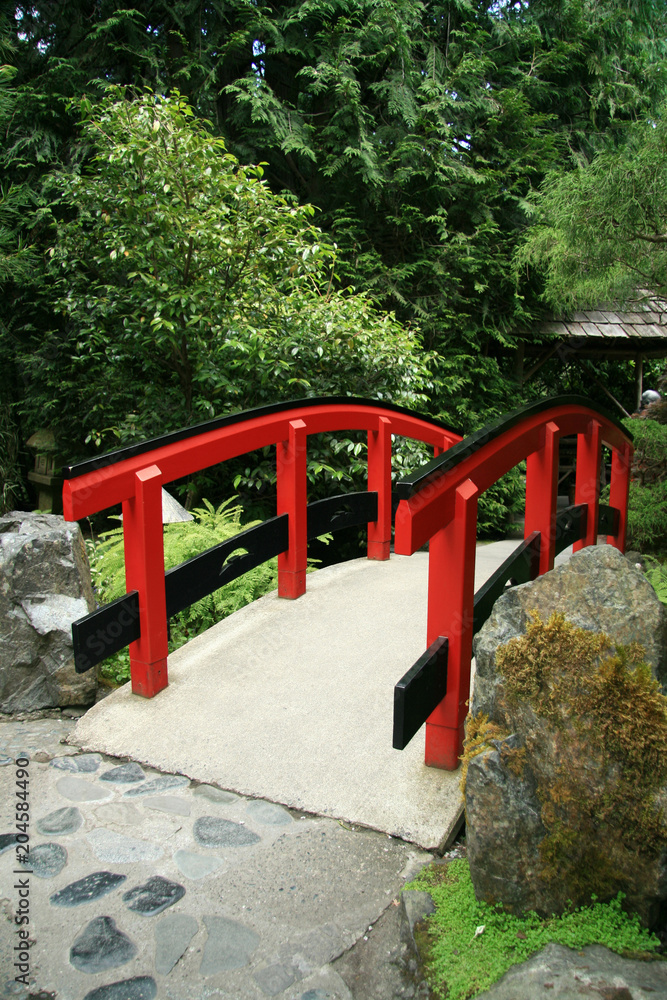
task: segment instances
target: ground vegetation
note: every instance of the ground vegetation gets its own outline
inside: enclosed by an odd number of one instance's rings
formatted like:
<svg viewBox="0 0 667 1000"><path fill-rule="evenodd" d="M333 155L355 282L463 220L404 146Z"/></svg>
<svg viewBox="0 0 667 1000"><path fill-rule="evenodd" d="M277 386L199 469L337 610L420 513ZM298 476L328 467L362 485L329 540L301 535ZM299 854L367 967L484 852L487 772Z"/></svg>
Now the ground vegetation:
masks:
<svg viewBox="0 0 667 1000"><path fill-rule="evenodd" d="M468 1000L487 989L514 965L525 961L552 941L578 951L590 944L600 944L625 957L650 959L661 945L659 939L641 927L639 921L624 911L622 893L606 904L594 899L589 906L573 907L564 915L542 918L532 912L520 917L504 912L501 906L476 901L467 860L456 859L444 864L440 863L424 868L418 878L407 888L427 891L432 897L437 909L418 933L420 953L425 956L427 979L436 996L450 1000Z"/></svg>

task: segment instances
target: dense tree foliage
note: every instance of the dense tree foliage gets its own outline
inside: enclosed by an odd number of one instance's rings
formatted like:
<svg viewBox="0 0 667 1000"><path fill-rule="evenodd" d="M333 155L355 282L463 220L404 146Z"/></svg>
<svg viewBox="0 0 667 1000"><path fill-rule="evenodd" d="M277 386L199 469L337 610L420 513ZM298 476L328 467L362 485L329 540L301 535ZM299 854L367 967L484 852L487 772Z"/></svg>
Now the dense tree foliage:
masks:
<svg viewBox="0 0 667 1000"><path fill-rule="evenodd" d="M41 346L23 359L32 384L25 406L57 430L59 440L75 449L85 439L108 447L120 439L144 438L225 412L310 393L376 395L410 405L422 400L429 374L419 341L387 314L380 315L365 298L335 287L334 248L323 233L311 224L312 207L301 207L269 191L259 167L242 167L177 93L168 98L149 94L131 101L117 89L89 109L83 135L95 153L84 171L62 172L53 179L59 191L60 222L49 255L57 325L44 336Z"/></svg>
<svg viewBox="0 0 667 1000"><path fill-rule="evenodd" d="M20 433L16 405L22 398L17 382L19 373L15 349L17 329L22 325L20 315L6 304L0 324L0 510L7 510L27 499L20 464ZM29 185L18 180L7 179L0 189L0 281L6 293L16 287L29 288L33 282L33 273L38 259L32 248L25 243L22 232L24 215L34 205L34 194ZM9 86L14 74L13 68L7 64L0 66L0 133L7 129L15 108L15 98Z"/></svg>
<svg viewBox="0 0 667 1000"><path fill-rule="evenodd" d="M347 2L258 9L257 22L246 28L245 41L261 38L264 52L224 93L235 101L219 115L220 125L248 158L268 158L272 182L323 208L324 222L345 250L347 265L386 304L391 303L403 319L419 319L431 345L443 348L455 337L457 349L467 340L476 345L514 330L525 307L515 290L506 263L525 217L523 199L548 169L580 149L588 154L616 124L644 109L661 89L660 42L647 25L652 18L660 40L661 18L653 5L617 3L444 4Z"/></svg>
<svg viewBox="0 0 667 1000"><path fill-rule="evenodd" d="M622 148L599 152L590 163L581 163L579 169L567 174L551 174L544 183L536 205L537 218L517 256L519 266L534 264L545 270L545 298L557 311L578 306L593 306L606 301L623 301L637 295L638 288L661 297L667 296L667 123L660 114L632 125Z"/></svg>
<svg viewBox="0 0 667 1000"><path fill-rule="evenodd" d="M66 306L61 287L76 257L75 232L88 269L99 258L92 285L116 289L101 328L120 322L124 335L115 337L109 351L128 351L135 314L120 302L139 281L154 308L162 293L149 268L128 258L104 259L91 245L105 230L82 221L50 180L53 171L90 179L91 157L100 148L78 114L81 96L95 109L110 84L168 94L177 87L197 115L207 120L249 177L259 162L272 192L317 207L316 223L329 235L319 246L337 245L337 269L343 285L351 284L409 328L420 328L425 348L439 353L437 377L429 392L431 410L467 430L516 402L511 353L544 310L541 269L512 270L509 264L531 216L531 195L550 172L570 172L602 150L622 148L631 122L657 114L666 92L667 11L664 0L422 0L306 0L288 5L244 0L150 0L134 7L114 0L39 0L2 7L3 59L14 66L13 107L1 134L0 185L26 199L11 221L8 246L32 248L31 274L6 276L0 330L5 354L25 358L39 346L39 362L13 369L12 384L25 413L24 436L48 403L56 414L55 371L73 358L74 330L85 318L82 306ZM139 335L159 383L182 390L185 410L197 414L250 400L252 394L215 391L198 347L191 373L178 370L174 335L165 322L150 329L154 314ZM107 393L111 409L87 421L92 443L109 426L126 436L138 431L120 416L125 404L120 391ZM275 325L251 310L243 321L263 339ZM65 239L48 265L56 223ZM72 272L75 290L85 272ZM320 280L318 303L328 298ZM313 331L321 318L312 310ZM134 246L123 236L128 256ZM90 399L80 411L92 413ZM317 257L325 268L327 251Z"/></svg>

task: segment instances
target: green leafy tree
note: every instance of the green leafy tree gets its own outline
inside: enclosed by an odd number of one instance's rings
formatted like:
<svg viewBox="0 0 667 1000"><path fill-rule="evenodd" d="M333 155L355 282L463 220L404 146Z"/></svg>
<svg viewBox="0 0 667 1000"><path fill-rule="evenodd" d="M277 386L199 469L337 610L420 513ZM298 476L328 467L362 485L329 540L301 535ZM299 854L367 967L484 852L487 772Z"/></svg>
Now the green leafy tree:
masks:
<svg viewBox="0 0 667 1000"><path fill-rule="evenodd" d="M428 343L444 353L492 353L510 345L518 322L530 320L535 291L528 281L517 291L507 264L526 219L526 197L550 168L571 164L572 153L590 154L603 139L664 94L664 10L662 5L632 0L596 3L585 0L539 3L430 4L406 0L400 3L341 2L259 6L239 38L259 40L255 63L224 90L235 100L222 127L241 157L267 159L270 182L322 207L324 223L341 246L345 270L402 319L420 319Z"/></svg>
<svg viewBox="0 0 667 1000"><path fill-rule="evenodd" d="M53 327L24 363L32 385L23 407L33 422L49 422L74 453L83 451L86 443L102 446L163 432L221 413L300 395L332 393L380 396L410 405L420 401L430 376L417 338L388 315L380 315L366 299L336 287L334 271L335 248L311 222L313 210L272 193L262 179L262 167L240 165L178 94L163 98L149 93L131 101L113 89L99 105L84 104L84 136L95 152L86 168L58 175L60 221L50 266L58 295Z"/></svg>

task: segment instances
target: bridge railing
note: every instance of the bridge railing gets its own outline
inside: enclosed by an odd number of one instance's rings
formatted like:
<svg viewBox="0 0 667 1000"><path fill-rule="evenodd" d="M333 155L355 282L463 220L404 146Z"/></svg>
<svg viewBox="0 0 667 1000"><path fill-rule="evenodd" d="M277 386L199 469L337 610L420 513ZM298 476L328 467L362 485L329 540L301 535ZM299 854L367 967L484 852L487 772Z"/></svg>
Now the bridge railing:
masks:
<svg viewBox="0 0 667 1000"><path fill-rule="evenodd" d="M296 598L306 591L307 540L342 527L364 523L368 525L368 558L379 560L389 559L392 522L392 494L391 471L392 436L408 437L434 446L436 456L461 440L460 435L405 408L378 401L344 397L328 397L266 406L204 423L67 467L64 471L63 507L66 520L78 520L122 503L127 594L73 624L76 669L81 673L129 644L133 692L150 698L167 685L167 618L267 559L278 556L279 597ZM165 484L268 445L276 445L277 515L165 573L164 562L161 489ZM364 430L368 435L368 490L344 495L307 504L307 439L312 434ZM234 555L241 548L246 555Z"/></svg>
<svg viewBox="0 0 667 1000"><path fill-rule="evenodd" d="M459 442L396 486L400 500L395 519L395 552L407 556L429 542L427 652L399 683L395 690L394 746L401 750L426 720L426 764L452 771L459 765L469 695L473 637L507 582L522 582L552 569L556 552L573 542L575 550L597 543L598 533L607 534L607 541L624 552L632 448L631 437L620 422L582 397L562 396L523 407ZM524 542L475 596L474 580L478 498L485 490L525 458L527 462ZM557 516L559 438L577 434L575 505ZM601 446L612 449L609 505L600 506Z"/></svg>

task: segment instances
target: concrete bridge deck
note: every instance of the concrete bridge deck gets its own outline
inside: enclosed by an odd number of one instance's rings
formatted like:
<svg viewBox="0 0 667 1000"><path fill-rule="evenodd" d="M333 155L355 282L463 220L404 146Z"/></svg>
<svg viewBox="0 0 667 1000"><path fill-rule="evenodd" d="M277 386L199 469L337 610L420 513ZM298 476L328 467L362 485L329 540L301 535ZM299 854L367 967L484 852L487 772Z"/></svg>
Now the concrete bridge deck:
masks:
<svg viewBox="0 0 667 1000"><path fill-rule="evenodd" d="M424 767L424 727L403 752L392 749L393 686L425 650L428 554L419 552L410 557L393 556L387 563L358 559L309 574L307 593L295 601L280 600L274 592L253 603L198 637L169 657L169 686L151 701L137 697L126 684L86 713L69 739L84 749L123 757L245 795L264 798L300 810L369 827L431 849L445 844L459 824L462 811L458 774ZM476 590L518 544L516 539L477 545Z"/></svg>

